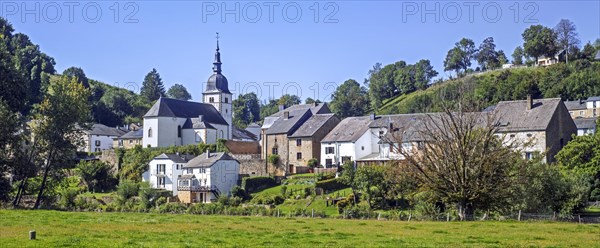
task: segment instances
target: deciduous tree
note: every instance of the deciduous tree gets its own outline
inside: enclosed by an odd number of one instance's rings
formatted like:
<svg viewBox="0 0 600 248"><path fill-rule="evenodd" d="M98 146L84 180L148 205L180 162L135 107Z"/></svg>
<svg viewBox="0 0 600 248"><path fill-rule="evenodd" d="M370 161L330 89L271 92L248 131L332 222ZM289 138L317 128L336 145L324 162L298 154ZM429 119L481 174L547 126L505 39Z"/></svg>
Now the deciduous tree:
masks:
<svg viewBox="0 0 600 248"><path fill-rule="evenodd" d="M336 114L341 118L353 116L359 116L364 115L368 112L369 108L369 102L367 90L354 80L350 79L345 81L342 85L338 86L332 95L331 107L332 111Z"/></svg>
<svg viewBox="0 0 600 248"><path fill-rule="evenodd" d="M554 31L557 36L557 46L561 49L565 50L566 54L565 59L568 64L569 58L569 53L571 49L579 46L580 42L576 28L575 24L571 21L567 19L561 19L559 23L555 26Z"/></svg>
<svg viewBox="0 0 600 248"><path fill-rule="evenodd" d="M191 99L192 98L190 93L187 91L186 87L180 84L173 84L175 85L171 86L167 92L167 96L175 99L182 100L186 101Z"/></svg>
<svg viewBox="0 0 600 248"><path fill-rule="evenodd" d="M553 57L557 54L558 47L556 43L557 37L555 32L551 29L547 27L540 25L532 25L524 31L522 35L524 42L524 51L526 55L535 58L536 62L539 57L544 56L549 57Z"/></svg>

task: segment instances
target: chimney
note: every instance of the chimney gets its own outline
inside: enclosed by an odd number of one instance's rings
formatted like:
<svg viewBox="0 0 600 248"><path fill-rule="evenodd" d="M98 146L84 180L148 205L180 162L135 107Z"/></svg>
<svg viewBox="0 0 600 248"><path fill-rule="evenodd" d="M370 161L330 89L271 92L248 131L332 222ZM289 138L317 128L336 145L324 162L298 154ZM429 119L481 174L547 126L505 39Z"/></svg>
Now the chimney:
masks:
<svg viewBox="0 0 600 248"><path fill-rule="evenodd" d="M531 110L533 107L533 100L531 94L528 94L527 97L527 110Z"/></svg>
<svg viewBox="0 0 600 248"><path fill-rule="evenodd" d="M315 107L319 106L319 103L315 102L314 103L313 101L312 106Z"/></svg>
<svg viewBox="0 0 600 248"><path fill-rule="evenodd" d="M373 114L370 114L370 120L375 120L376 116L375 113L371 113Z"/></svg>
<svg viewBox="0 0 600 248"><path fill-rule="evenodd" d="M287 119L285 120L289 119L289 111L284 111L284 119Z"/></svg>
<svg viewBox="0 0 600 248"><path fill-rule="evenodd" d="M279 111L283 111L285 108L286 107L282 104L280 104L279 107Z"/></svg>
<svg viewBox="0 0 600 248"><path fill-rule="evenodd" d="M393 123L390 122L389 125L389 131L393 131Z"/></svg>
<svg viewBox="0 0 600 248"><path fill-rule="evenodd" d="M203 115L199 115L198 118L199 122L203 122Z"/></svg>
<svg viewBox="0 0 600 248"><path fill-rule="evenodd" d="M209 159L210 157L210 150L207 149L206 154L206 158Z"/></svg>

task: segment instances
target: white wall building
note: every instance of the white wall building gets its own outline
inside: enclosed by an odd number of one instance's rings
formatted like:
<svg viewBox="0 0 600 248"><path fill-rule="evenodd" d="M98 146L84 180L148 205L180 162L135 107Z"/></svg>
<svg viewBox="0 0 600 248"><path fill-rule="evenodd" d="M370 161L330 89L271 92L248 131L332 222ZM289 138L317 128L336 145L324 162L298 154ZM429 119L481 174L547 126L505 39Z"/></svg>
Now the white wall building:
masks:
<svg viewBox="0 0 600 248"><path fill-rule="evenodd" d="M125 134L126 131L115 128L109 127L105 125L101 124L93 124L91 129L84 131L83 144L84 145L77 150L84 152L99 152L104 150L113 149L113 139L117 138Z"/></svg>
<svg viewBox="0 0 600 248"><path fill-rule="evenodd" d="M355 161L372 153L377 152L378 154L378 132L374 132L369 128L369 124L373 121L373 116L364 116L360 117L349 117L343 120L330 132L325 137L321 142L321 159L320 164L327 167L343 165L344 162L349 161Z"/></svg>
<svg viewBox="0 0 600 248"><path fill-rule="evenodd" d="M142 180L150 182L152 188L169 190L173 192L173 196L177 196L181 202L188 203L209 203L214 201L221 195L229 195L232 188L237 185L239 174L239 162L225 153L205 153L201 155L193 158L189 155L163 154L154 158L149 164L148 171L143 174Z"/></svg>
<svg viewBox="0 0 600 248"><path fill-rule="evenodd" d="M221 74L221 65L219 48L217 42L217 48L213 70L213 74L208 78L205 90L203 94L203 103L192 102L166 98L161 98L155 102L153 106L144 117L143 130L144 128L143 143L143 147L155 147L178 146L201 143L210 144L216 143L217 139L232 139L233 135L232 126L232 95L228 88L228 83L226 77Z"/></svg>

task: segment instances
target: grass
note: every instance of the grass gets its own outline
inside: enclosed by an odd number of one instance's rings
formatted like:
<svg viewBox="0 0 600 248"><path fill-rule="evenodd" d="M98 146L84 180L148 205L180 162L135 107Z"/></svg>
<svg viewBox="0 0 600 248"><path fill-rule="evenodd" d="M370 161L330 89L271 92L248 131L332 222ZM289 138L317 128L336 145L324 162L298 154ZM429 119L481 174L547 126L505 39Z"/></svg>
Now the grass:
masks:
<svg viewBox="0 0 600 248"><path fill-rule="evenodd" d="M411 222L294 218L211 216L158 214L39 211L7 210L0 210L0 244L4 247L183 247L216 246L239 247L274 246L311 247L332 246L355 247L484 247L600 247L600 226L566 223L530 222ZM29 230L37 230L37 239L32 241L27 239Z"/></svg>

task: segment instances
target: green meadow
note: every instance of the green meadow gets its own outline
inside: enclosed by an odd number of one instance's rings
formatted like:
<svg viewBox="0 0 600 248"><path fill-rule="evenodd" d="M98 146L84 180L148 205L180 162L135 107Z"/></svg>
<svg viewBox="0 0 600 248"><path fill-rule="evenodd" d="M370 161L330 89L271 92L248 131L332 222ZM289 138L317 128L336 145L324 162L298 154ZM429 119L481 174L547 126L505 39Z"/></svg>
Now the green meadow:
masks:
<svg viewBox="0 0 600 248"><path fill-rule="evenodd" d="M500 222L496 221L476 222L411 222L359 220L223 216L206 216L182 214L116 213L4 210L0 210L0 246L5 247L188 247L211 246L243 247L270 246L313 247L333 246L338 247L512 247L600 247L600 225L551 222ZM37 232L37 240L28 240L28 234L31 229Z"/></svg>

